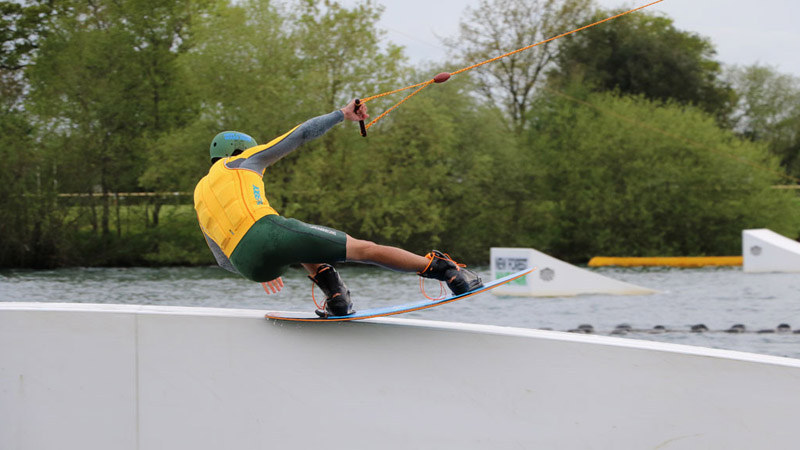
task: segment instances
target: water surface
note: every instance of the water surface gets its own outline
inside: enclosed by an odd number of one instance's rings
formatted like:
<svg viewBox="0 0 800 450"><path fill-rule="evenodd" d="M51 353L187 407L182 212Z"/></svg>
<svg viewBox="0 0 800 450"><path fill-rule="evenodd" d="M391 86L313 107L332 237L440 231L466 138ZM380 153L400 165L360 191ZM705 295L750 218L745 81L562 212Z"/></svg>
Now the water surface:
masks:
<svg viewBox="0 0 800 450"><path fill-rule="evenodd" d="M748 274L737 268L659 269L603 268L590 270L616 279L659 290L658 294L633 296L589 295L555 298L498 297L491 294L483 294L440 307L406 314L410 318L570 331L584 324L592 326L596 334L611 335L619 325L628 325L633 329L622 337L727 349L800 358L800 333L774 333L779 323L800 327L800 274ZM260 285L244 280L215 267L191 268L78 268L47 271L0 271L0 301L98 303L193 306L274 310L312 310L311 284L301 269L292 269L285 275L285 289L277 295L266 295ZM348 265L340 268L357 308L387 306L421 299L418 277L369 266ZM429 295L439 294L438 282L426 279L425 288ZM745 324L746 333L736 334L723 332L735 324ZM711 331L702 333L690 332L691 326L703 324ZM476 271L489 280L488 266ZM654 332L656 326L663 326L667 332Z"/></svg>

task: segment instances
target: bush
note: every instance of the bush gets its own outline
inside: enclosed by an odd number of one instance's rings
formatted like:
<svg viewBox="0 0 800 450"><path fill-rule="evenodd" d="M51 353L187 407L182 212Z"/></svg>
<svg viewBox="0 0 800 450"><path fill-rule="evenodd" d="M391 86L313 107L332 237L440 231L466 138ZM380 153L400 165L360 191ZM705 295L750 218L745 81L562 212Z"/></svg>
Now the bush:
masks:
<svg viewBox="0 0 800 450"><path fill-rule="evenodd" d="M548 98L529 135L528 151L535 155L544 175L544 187L554 205L556 236L544 250L567 259L582 262L595 255L653 256L740 254L742 229L766 227L795 238L800 226L798 200L794 194L771 189L779 182L777 161L760 145L744 141L717 126L711 116L695 109L671 104L658 104L640 98L620 97L607 93L587 97L590 107L561 96Z"/></svg>

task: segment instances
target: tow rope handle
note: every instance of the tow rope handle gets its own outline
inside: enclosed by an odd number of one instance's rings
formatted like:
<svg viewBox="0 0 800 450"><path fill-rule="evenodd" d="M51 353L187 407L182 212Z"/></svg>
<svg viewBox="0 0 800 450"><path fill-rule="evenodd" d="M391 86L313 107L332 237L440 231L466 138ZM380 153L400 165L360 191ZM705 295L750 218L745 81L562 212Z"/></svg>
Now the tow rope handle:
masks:
<svg viewBox="0 0 800 450"><path fill-rule="evenodd" d="M360 132L361 136L363 137L367 137L367 130L365 125L364 120L359 120ZM354 102L355 102L354 107L354 112L357 113L360 108L361 104L362 104L360 99L356 98Z"/></svg>
<svg viewBox="0 0 800 450"><path fill-rule="evenodd" d="M363 100L355 98L354 111L357 112L360 106L368 101L398 92L411 88L418 88L399 102L384 112L367 125L364 124L363 120L359 122L361 129L361 135L366 138L367 134L367 129L384 117L390 112L431 84L438 83L443 83L450 79L452 74L447 72L443 72L436 75L433 79L404 88L369 97Z"/></svg>

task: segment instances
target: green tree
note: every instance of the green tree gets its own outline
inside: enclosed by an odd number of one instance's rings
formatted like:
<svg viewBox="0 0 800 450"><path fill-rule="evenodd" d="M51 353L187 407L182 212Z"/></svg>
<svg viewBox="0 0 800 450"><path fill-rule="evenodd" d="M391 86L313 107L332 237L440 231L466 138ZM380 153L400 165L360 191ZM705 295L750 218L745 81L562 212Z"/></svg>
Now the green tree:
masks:
<svg viewBox="0 0 800 450"><path fill-rule="evenodd" d="M200 113L196 120L159 141L149 153L148 169L141 180L145 185L165 189L190 190L207 169L208 161L203 155L211 138L220 131L234 129L249 133L260 142L266 142L284 133L308 118L334 110L361 92L366 94L386 88L389 80L395 78L402 56L396 47L380 48L377 27L379 9L369 3L348 9L336 3L309 1L296 2L291 13L266 0L252 0L234 4L219 4L208 16L198 19L193 26L193 49L181 58L179 64L186 68L194 94L198 99ZM287 184L299 157L293 155L281 163L281 176L273 174L269 181L279 188ZM335 130L323 139L329 154L348 146L333 144L340 131ZM332 181L330 173L323 180Z"/></svg>
<svg viewBox="0 0 800 450"><path fill-rule="evenodd" d="M607 94L591 94L582 104L561 96L551 96L531 132L530 143L545 171L544 187L557 206L554 211L558 234L547 249L551 253L571 260L584 261L596 255L664 256L669 255L714 255L737 254L740 250L741 229L767 227L790 236L797 235L800 224L797 200L793 193L779 192L770 187L777 181L777 161L769 156L764 146L741 140L731 132L720 129L710 115L675 104L660 105L641 98L622 98Z"/></svg>
<svg viewBox="0 0 800 450"><path fill-rule="evenodd" d="M30 85L27 109L36 115L41 142L36 149L48 169L39 173L56 184L56 192L103 194L99 202L90 202L79 209L71 208L76 234L87 221L98 238L100 247L94 253L97 261L115 253L114 245L123 236L119 201L113 201L115 193L140 190L139 178L144 168L146 149L163 134L184 123L196 113L185 83L185 77L176 63L177 56L189 48L191 41L188 29L191 19L207 6L207 2L171 0L133 0L129 2L65 2L57 15L52 16L47 25L48 33L38 44L38 53L26 72ZM154 208L153 221L157 223L159 203Z"/></svg>
<svg viewBox="0 0 800 450"><path fill-rule="evenodd" d="M460 31L457 38L445 42L460 63L468 66L547 39L574 29L590 12L591 0L482 0L475 9L468 7L460 24ZM524 128L529 108L538 84L560 54L560 41L554 41L513 55L475 69L474 74L479 92L491 103L503 107L511 121L511 129L520 132Z"/></svg>
<svg viewBox="0 0 800 450"><path fill-rule="evenodd" d="M147 169L141 178L141 182L152 189L191 191L208 169L207 148L212 137L222 130L239 130L252 135L260 142L267 142L309 118L333 111L354 97L385 91L397 85L403 57L398 47L381 45L377 22L381 10L369 2L347 9L334 2L298 1L288 10L269 1L254 0L233 4L219 4L210 14L195 21L192 28L193 48L179 59L179 65L186 68L194 94L199 100L199 115L192 122L161 137L148 151ZM349 230L355 225L348 193L356 187L351 176L364 158L374 157L367 150L375 141L362 139L352 123L336 128L268 169L265 179L269 200L282 214ZM386 104L376 100L368 106L378 111Z"/></svg>
<svg viewBox="0 0 800 450"><path fill-rule="evenodd" d="M317 166L294 176L300 183L292 186L315 186L315 191L300 192L287 203L287 214L310 208L320 212L321 223L335 224L357 237L400 246L422 254L438 246L465 260L486 261L489 245L508 245L515 236L516 225L525 222L527 231L542 222L526 223L542 209L533 190L526 185L527 174L519 166L515 136L504 127L505 117L499 108L485 105L473 95L474 83L468 76L458 82L431 86L378 123L365 141L353 130L341 137L344 142L352 139L350 164L335 167L347 181L331 193L321 184L315 183L313 174L331 170L331 161L324 158L308 159L309 163ZM422 69L410 79L419 79L428 74L442 71L439 67Z"/></svg>
<svg viewBox="0 0 800 450"><path fill-rule="evenodd" d="M351 99L387 91L400 85L401 76L408 71L403 65L405 59L399 47L381 41L384 34L377 26L383 9L370 2L364 2L347 9L337 2L313 0L300 0L291 17L290 40L296 43L293 94L300 110L306 110L305 118L334 110L348 103ZM307 199L308 203L298 217L305 220L344 226L350 219L349 207L341 197L329 194L353 188L350 175L374 144L373 140L363 140L351 123L334 129L299 153L283 161L273 185L280 194L276 199L280 203L293 200L282 195L294 192L315 192L320 194ZM379 99L367 105L373 117L387 106L386 100Z"/></svg>
<svg viewBox="0 0 800 450"><path fill-rule="evenodd" d="M239 4L217 3L207 14L195 18L191 28L193 45L190 50L179 55L176 64L185 74L185 83L191 87L190 97L195 100L196 116L182 126L158 137L146 150L147 164L140 181L146 188L158 191L178 191L191 192L199 179L208 169L208 146L211 138L220 131L234 129L248 132L261 141L265 135L280 133L290 123L284 116L289 109L289 93L283 90L289 75L286 62L292 57L285 35L284 19L270 2L250 1Z"/></svg>
<svg viewBox="0 0 800 450"><path fill-rule="evenodd" d="M10 267L31 265L37 251L44 250L42 236L43 232L41 218L37 216L41 209L41 197L37 195L38 163L34 149L33 128L24 112L13 108L20 94L12 91L4 81L0 106L0 158L3 162L0 166L0 238L0 267Z"/></svg>
<svg viewBox="0 0 800 450"><path fill-rule="evenodd" d="M551 79L560 79L562 85L576 79L583 81L597 91L616 91L622 94L643 95L650 100L667 101L672 100L682 104L693 104L714 115L723 123L729 114L734 98L732 89L719 78L722 72L720 63L714 59L715 49L709 40L694 33L683 31L676 28L671 18L657 14L645 12L637 12L591 28L563 39L561 50L557 58L557 69L550 74ZM600 11L585 22L588 24L623 11Z"/></svg>
<svg viewBox="0 0 800 450"><path fill-rule="evenodd" d="M782 165L791 176L800 177L800 77L779 73L776 69L756 64L744 67L738 66L731 67L727 74L727 78L738 94L739 100L732 117L736 130L752 140L765 142L772 153L779 157Z"/></svg>
<svg viewBox="0 0 800 450"><path fill-rule="evenodd" d="M55 12L54 5L49 2L25 2L0 2L0 121L0 158L4 162L0 167L0 237L0 267L33 266L39 267L53 265L58 259L56 243L60 239L58 218L52 210L53 200L53 182L48 178L50 166L43 161L35 138L36 132L35 122L24 106L28 85L24 71L36 54L40 41L47 35L47 23Z"/></svg>
<svg viewBox="0 0 800 450"><path fill-rule="evenodd" d="M333 110L356 96L387 90L398 81L398 75L402 73L401 64L406 61L400 48L388 42L384 47L381 42L385 32L377 28L383 9L371 2L364 2L347 9L337 2L317 0L300 0L293 10L290 39L296 43L297 65L292 68L296 87L307 92L303 101L309 102L310 110Z"/></svg>
<svg viewBox="0 0 800 450"><path fill-rule="evenodd" d="M133 37L113 25L111 18L99 11L93 11L92 19L85 20L77 17L63 17L59 19L61 29L44 42L35 63L29 71L32 87L33 109L45 123L46 131L50 134L53 152L47 158L59 166L59 179L65 192L98 192L106 194L135 188L135 174L141 161L136 150L141 130L150 123L139 101L147 95L136 71ZM93 226L106 236L110 233L110 202L105 198L99 223L94 221ZM61 137L60 142L56 143L55 136Z"/></svg>
<svg viewBox="0 0 800 450"><path fill-rule="evenodd" d="M465 260L484 263L489 260L490 247L530 247L541 248L549 243L552 228L550 209L554 206L541 187L540 180L543 168L536 160L537 155L520 144L520 140L503 125L505 116L499 108L483 105L476 101L467 86L461 96L450 96L449 108L456 126L457 142L447 161L451 168L450 193L442 207L447 219L442 246Z"/></svg>
<svg viewBox="0 0 800 450"><path fill-rule="evenodd" d="M20 2L0 1L0 70L13 72L24 68L30 61L42 38L47 33L47 24L53 14L57 12L56 4L46 1L32 1Z"/></svg>

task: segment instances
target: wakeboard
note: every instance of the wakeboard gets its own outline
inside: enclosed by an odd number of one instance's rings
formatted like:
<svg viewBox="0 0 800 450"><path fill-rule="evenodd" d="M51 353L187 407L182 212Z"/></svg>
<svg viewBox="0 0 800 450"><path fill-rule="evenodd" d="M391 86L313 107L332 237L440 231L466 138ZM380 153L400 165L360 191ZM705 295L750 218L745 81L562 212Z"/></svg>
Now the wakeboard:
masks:
<svg viewBox="0 0 800 450"><path fill-rule="evenodd" d="M458 295L435 300L427 300L393 306L368 309L357 311L353 314L345 316L330 316L322 319L313 312L293 312L279 311L266 313L266 318L275 320L309 322L336 322L360 320L406 313L435 307L486 292L492 289L523 277L534 271L535 267L517 272L485 284L480 288Z"/></svg>

